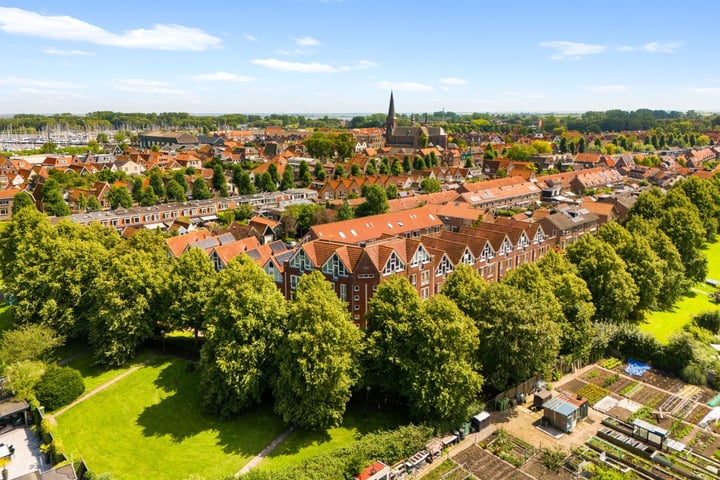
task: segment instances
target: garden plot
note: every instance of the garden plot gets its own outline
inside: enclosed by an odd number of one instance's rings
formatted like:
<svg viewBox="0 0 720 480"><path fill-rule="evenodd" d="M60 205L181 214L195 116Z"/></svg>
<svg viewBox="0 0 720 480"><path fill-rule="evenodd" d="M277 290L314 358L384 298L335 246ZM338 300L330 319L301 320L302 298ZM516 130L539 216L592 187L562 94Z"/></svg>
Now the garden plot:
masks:
<svg viewBox="0 0 720 480"><path fill-rule="evenodd" d="M452 458L454 461L465 468L478 478L490 480L503 480L511 477L511 475L519 473L514 466L504 461L476 445L472 445ZM533 478L522 473L519 478L533 479Z"/></svg>

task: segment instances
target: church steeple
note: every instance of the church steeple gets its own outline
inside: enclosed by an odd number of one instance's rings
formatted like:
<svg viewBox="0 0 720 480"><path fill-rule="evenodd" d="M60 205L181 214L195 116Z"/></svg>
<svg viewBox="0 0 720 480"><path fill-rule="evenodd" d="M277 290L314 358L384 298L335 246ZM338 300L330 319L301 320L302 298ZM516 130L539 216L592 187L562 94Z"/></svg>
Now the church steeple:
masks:
<svg viewBox="0 0 720 480"><path fill-rule="evenodd" d="M388 114L386 120L386 143L393 134L397 126L397 117L395 112L394 99L392 89L391 91Z"/></svg>

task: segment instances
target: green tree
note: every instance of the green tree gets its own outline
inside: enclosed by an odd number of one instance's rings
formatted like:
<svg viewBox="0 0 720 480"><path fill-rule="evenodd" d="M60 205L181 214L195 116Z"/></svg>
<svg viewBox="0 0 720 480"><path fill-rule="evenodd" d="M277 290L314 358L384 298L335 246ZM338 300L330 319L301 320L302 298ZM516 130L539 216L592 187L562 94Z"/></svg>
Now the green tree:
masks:
<svg viewBox="0 0 720 480"><path fill-rule="evenodd" d="M720 215L720 207L717 202L720 198L720 188L713 182L701 179L695 176L691 176L686 179L676 184L674 188L680 188L685 194L692 204L696 207L706 232L706 241L713 241L718 231L718 218Z"/></svg>
<svg viewBox="0 0 720 480"><path fill-rule="evenodd" d="M385 189L388 200L393 199L397 199L399 196L399 191L397 185L392 183L387 186L386 191Z"/></svg>
<svg viewBox="0 0 720 480"><path fill-rule="evenodd" d="M420 188L423 193L430 193L439 192L441 189L441 185L440 181L435 178L427 177L422 180L420 184Z"/></svg>
<svg viewBox="0 0 720 480"><path fill-rule="evenodd" d="M475 319L483 344L479 352L480 364L487 384L500 391L525 380L533 375L546 372L557 357L560 347L561 330L554 318L555 312L529 296L524 295L518 289L503 283L489 283L483 291L478 307L479 317Z"/></svg>
<svg viewBox="0 0 720 480"><path fill-rule="evenodd" d="M332 157L334 152L334 145L332 139L327 136L327 135L320 132L315 132L303 142L309 154L314 158L325 159Z"/></svg>
<svg viewBox="0 0 720 480"><path fill-rule="evenodd" d="M27 192L21 191L14 195L13 200L12 214L14 215L22 209L28 207L36 208L34 202L31 196Z"/></svg>
<svg viewBox="0 0 720 480"><path fill-rule="evenodd" d="M275 410L287 423L291 422L308 429L324 429L341 423L352 389L358 378L358 357L361 351L362 333L351 321L346 307L320 272L316 271L301 277L295 296L289 307L287 334L282 338L278 352L279 373L274 383Z"/></svg>
<svg viewBox="0 0 720 480"><path fill-rule="evenodd" d="M182 170L178 170L173 173L173 175L172 179L176 181L182 188L185 193L188 191L188 186L184 171Z"/></svg>
<svg viewBox="0 0 720 480"><path fill-rule="evenodd" d="M370 304L367 316L368 321L369 367L370 378L381 385L384 391L406 398L410 406L413 417L425 421L454 423L466 418L482 387L483 379L477 372L478 331L472 320L462 313L454 303L442 294L434 295L427 303L420 300L416 291L405 278L393 276L380 285Z"/></svg>
<svg viewBox="0 0 720 480"><path fill-rule="evenodd" d="M683 190L674 188L667 193L660 216L659 228L670 238L680 254L685 270L687 278L697 282L703 281L707 275L707 259L701 250L707 237L706 231L697 208L684 193Z"/></svg>
<svg viewBox="0 0 720 480"><path fill-rule="evenodd" d="M267 172L270 176L271 181L273 186L273 190L268 190L270 191L274 191L277 187L280 181L280 178L277 166L278 165L274 163L270 163L268 167Z"/></svg>
<svg viewBox="0 0 720 480"><path fill-rule="evenodd" d="M144 342L153 336L154 329L167 307L169 262L163 238L151 231L135 233L130 242L120 245L113 254L108 267L98 276L92 296L94 310L90 316L89 334L88 338L96 364L106 366L119 366L129 361Z"/></svg>
<svg viewBox="0 0 720 480"><path fill-rule="evenodd" d="M638 216L634 216L625 222L624 226L633 233L645 237L661 263L659 267L662 273L662 281L656 299L657 307L661 309L667 309L676 303L687 290L689 284L685 278L685 268L680 254L670 238L661 230L657 226L658 221L650 221Z"/></svg>
<svg viewBox="0 0 720 480"><path fill-rule="evenodd" d="M233 170L233 183L236 187L239 194L242 195L247 195L256 193L255 187L253 184L249 174L240 167L236 166Z"/></svg>
<svg viewBox="0 0 720 480"><path fill-rule="evenodd" d="M335 166L334 173L334 178L336 179L344 177L345 173L344 167L340 164L336 164Z"/></svg>
<svg viewBox="0 0 720 480"><path fill-rule="evenodd" d="M212 197L212 195L204 178L198 176L193 182L192 195L192 199L197 200L201 200L208 199Z"/></svg>
<svg viewBox="0 0 720 480"><path fill-rule="evenodd" d="M390 172L393 176L397 176L401 174L402 172L402 166L398 160L399 159L395 158L392 163L390 167Z"/></svg>
<svg viewBox="0 0 720 480"><path fill-rule="evenodd" d="M205 318L203 312L207 303L214 280L214 271L208 256L202 249L192 247L187 250L173 263L169 279L169 289L173 294L171 303L167 311L167 324L175 329L193 329L196 340Z"/></svg>
<svg viewBox="0 0 720 480"><path fill-rule="evenodd" d="M227 181L225 177L224 171L222 166L218 164L213 165L212 187L217 193L219 197L228 197Z"/></svg>
<svg viewBox="0 0 720 480"><path fill-rule="evenodd" d="M152 186L154 193L157 197L161 199L165 197L166 195L163 179L159 169L153 169L149 176L149 185Z"/></svg>
<svg viewBox="0 0 720 480"><path fill-rule="evenodd" d="M88 199L86 208L88 212L92 212L101 210L101 206L96 196L94 195L90 195Z"/></svg>
<svg viewBox="0 0 720 480"><path fill-rule="evenodd" d="M383 188L379 185L375 184L376 185L369 185L363 188L363 195L365 198L365 202L359 205L356 209L356 216L361 217L386 213L389 209L388 199L387 194Z"/></svg>
<svg viewBox="0 0 720 480"><path fill-rule="evenodd" d="M39 324L25 324L5 332L0 339L0 364L8 365L15 362L32 361L50 361L55 349L63 345L65 341L63 337L58 335L51 327Z"/></svg>
<svg viewBox="0 0 720 480"><path fill-rule="evenodd" d="M630 314L638 304L638 289L632 277L627 271L625 263L610 245L595 236L585 235L568 247L566 251L567 258L578 268L579 275L586 283L592 295L596 309L595 320L616 323L626 322Z"/></svg>
<svg viewBox="0 0 720 480"><path fill-rule="evenodd" d="M346 199L338 210L337 218L339 221L348 220L354 218L354 211Z"/></svg>
<svg viewBox="0 0 720 480"><path fill-rule="evenodd" d="M295 184L294 180L293 169L287 165L284 171L282 177L279 190L283 191L295 188Z"/></svg>
<svg viewBox="0 0 720 480"><path fill-rule="evenodd" d="M152 185L148 185L143 192L140 203L141 206L151 206L155 205L159 202L159 198L158 198Z"/></svg>
<svg viewBox="0 0 720 480"><path fill-rule="evenodd" d="M604 225L598 232L598 236L613 247L618 254L626 263L628 272L632 277L638 288L638 301L634 309L634 318L641 318L642 312L655 308L660 289L663 282L661 261L645 237L630 232L617 223L611 222Z"/></svg>
<svg viewBox="0 0 720 480"><path fill-rule="evenodd" d="M142 197L143 191L143 179L139 176L134 176L132 182L132 198L135 202L140 203Z"/></svg>
<svg viewBox="0 0 720 480"><path fill-rule="evenodd" d="M36 385L35 390L39 403L50 411L55 410L63 406L68 404L80 396L85 390L83 378L80 372L73 368L53 365L49 366Z"/></svg>
<svg viewBox="0 0 720 480"><path fill-rule="evenodd" d="M41 194L44 210L51 215L56 216L66 216L71 214L70 209L63 198L59 183L52 177L46 180L41 190Z"/></svg>
<svg viewBox="0 0 720 480"><path fill-rule="evenodd" d="M171 179L168 183L166 189L167 198L172 201L179 202L184 202L187 200L185 191L179 183L175 179Z"/></svg>
<svg viewBox="0 0 720 480"><path fill-rule="evenodd" d="M131 208L133 204L133 199L128 191L125 187L115 185L111 186L108 194L108 202L113 210L121 206L124 208Z"/></svg>
<svg viewBox="0 0 720 480"><path fill-rule="evenodd" d="M283 335L286 318L286 305L284 299L270 277L251 259L243 254L229 263L226 269L217 274L217 279L210 293L205 311L206 321L206 341L201 351L200 372L203 407L224 417L231 417L249 406L260 402L262 395L276 371L275 356L277 347Z"/></svg>

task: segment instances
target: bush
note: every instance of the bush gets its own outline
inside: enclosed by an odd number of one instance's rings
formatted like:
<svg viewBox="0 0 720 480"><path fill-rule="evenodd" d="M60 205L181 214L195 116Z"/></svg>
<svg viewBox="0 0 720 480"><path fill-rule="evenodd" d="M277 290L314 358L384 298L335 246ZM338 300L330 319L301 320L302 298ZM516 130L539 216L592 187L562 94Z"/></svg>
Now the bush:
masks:
<svg viewBox="0 0 720 480"><path fill-rule="evenodd" d="M708 311L702 312L697 315L693 318L694 323L701 327L710 331L715 334L720 333L720 310L715 310L713 311Z"/></svg>
<svg viewBox="0 0 720 480"><path fill-rule="evenodd" d="M696 385L705 386L707 383L707 378L705 373L702 367L696 363L691 363L682 369L681 373L681 377L685 382Z"/></svg>
<svg viewBox="0 0 720 480"><path fill-rule="evenodd" d="M69 367L62 367L54 366L49 368L41 378L35 388L35 392L39 402L49 411L55 410L71 402L81 395L85 389L82 376L79 371Z"/></svg>

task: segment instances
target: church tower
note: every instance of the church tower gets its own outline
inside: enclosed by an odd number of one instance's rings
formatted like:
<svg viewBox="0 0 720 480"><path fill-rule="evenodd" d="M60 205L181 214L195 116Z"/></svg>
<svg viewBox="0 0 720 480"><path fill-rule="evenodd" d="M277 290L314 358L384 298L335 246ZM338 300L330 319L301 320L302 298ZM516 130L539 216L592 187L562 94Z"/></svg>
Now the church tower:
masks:
<svg viewBox="0 0 720 480"><path fill-rule="evenodd" d="M397 117L395 111L393 92L391 91L389 106L388 114L386 120L386 143L389 143L390 139L394 133L396 129L397 125Z"/></svg>

